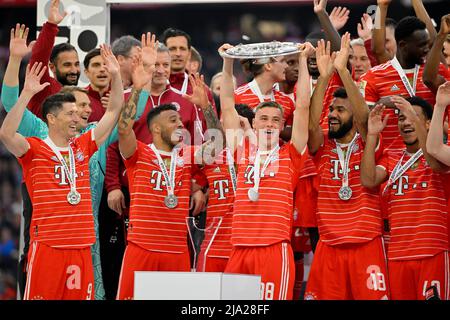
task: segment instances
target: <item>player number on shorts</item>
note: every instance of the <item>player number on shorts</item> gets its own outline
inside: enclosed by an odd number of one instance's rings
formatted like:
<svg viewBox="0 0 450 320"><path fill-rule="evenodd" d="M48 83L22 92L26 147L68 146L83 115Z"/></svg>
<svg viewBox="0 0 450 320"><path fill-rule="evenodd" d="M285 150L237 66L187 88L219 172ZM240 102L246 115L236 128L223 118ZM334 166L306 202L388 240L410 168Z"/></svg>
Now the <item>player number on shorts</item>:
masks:
<svg viewBox="0 0 450 320"><path fill-rule="evenodd" d="M264 300L273 300L274 295L274 291L275 287L274 283L270 282L265 283L261 282L261 294Z"/></svg>
<svg viewBox="0 0 450 320"><path fill-rule="evenodd" d="M427 279L425 282L424 280L423 292L423 296L426 296L426 291L429 287L434 286L438 289L437 290L439 297L441 296L440 289L440 281L438 280L432 280L429 285L429 281Z"/></svg>
<svg viewBox="0 0 450 320"><path fill-rule="evenodd" d="M386 287L385 278L384 274L381 271L380 267L376 265L371 265L367 268L366 272L369 274L369 278L367 280L367 287L372 290L377 291L386 291Z"/></svg>

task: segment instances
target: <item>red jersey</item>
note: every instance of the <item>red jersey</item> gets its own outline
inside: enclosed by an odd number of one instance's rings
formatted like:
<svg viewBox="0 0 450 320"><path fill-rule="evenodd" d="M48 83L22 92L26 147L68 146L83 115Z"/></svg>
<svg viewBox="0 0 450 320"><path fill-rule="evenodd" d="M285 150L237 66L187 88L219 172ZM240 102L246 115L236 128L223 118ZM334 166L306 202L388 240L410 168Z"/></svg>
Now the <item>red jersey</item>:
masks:
<svg viewBox="0 0 450 320"><path fill-rule="evenodd" d="M448 182L450 175L433 172L422 155L418 160L389 187L384 194L384 202L386 202L390 226L391 234L388 250L388 259L393 260L406 260L421 259L433 256L441 252L448 250L447 197L444 187ZM400 152L389 152L384 155L377 164L384 168L389 176L401 158L403 165L412 155Z"/></svg>
<svg viewBox="0 0 450 320"><path fill-rule="evenodd" d="M285 121L285 125L292 125L293 117L293 113L295 109L295 102L289 96L285 94L280 91L273 89L272 91L272 95L263 96L259 97L259 88L255 80L241 86L235 90L235 104L247 104L251 109L255 109L261 102L268 101L275 101L281 105L283 109L283 117Z"/></svg>
<svg viewBox="0 0 450 320"><path fill-rule="evenodd" d="M309 152L299 154L292 143L286 143L275 154L260 179L258 201L249 201L248 190L254 186L254 165L256 150L251 145L245 144L246 148L243 153L243 158L238 165L238 178L236 198L233 215L232 232L232 245L237 246L266 246L285 241L290 241L293 215L293 193L299 178L300 173Z"/></svg>
<svg viewBox="0 0 450 320"><path fill-rule="evenodd" d="M235 200L234 189L230 172L229 163L227 157L227 151L223 150L221 154L217 157L217 161L211 165L207 165L202 169L208 181L209 185L209 193L207 211L207 217L222 217L222 221L219 229L215 237L212 245L208 252L209 257L229 258L232 249L231 240L231 232L233 213L233 205ZM204 241L202 245L206 242Z"/></svg>
<svg viewBox="0 0 450 320"><path fill-rule="evenodd" d="M164 176L160 168L157 156L149 146L137 140L137 149L131 157L124 160L128 176L130 192L130 203L128 237L129 241L147 250L159 252L174 253L183 253L187 251L187 227L185 219L189 214L189 202L191 186L191 160L186 148L181 150L176 163L174 195L178 198L178 205L172 209L166 207L164 200L168 193ZM170 154L160 151L161 157L166 163L167 171L170 171Z"/></svg>
<svg viewBox="0 0 450 320"><path fill-rule="evenodd" d="M406 98L410 96L398 73L392 64L392 60L372 68L360 78L359 84L361 92L369 105L373 105L382 98L396 95L400 95ZM398 109L386 108L385 115L389 115L387 125L383 131L383 145L388 149L403 150L404 146L398 130ZM424 65L420 65L418 73L415 95L424 99L434 106L435 100L435 95L423 82L423 75ZM413 87L414 69L409 70L404 70L407 77ZM441 63L439 66L439 74L446 76L445 67Z"/></svg>
<svg viewBox="0 0 450 320"><path fill-rule="evenodd" d="M63 166L53 151L45 141L35 137L26 138L31 148L23 156L18 159L23 169L24 178L33 206L33 213L30 228L30 242L37 241L52 247L69 248L85 248L95 243L95 233L91 201L89 167L89 159L98 149L91 130L84 134L74 139L70 143L75 157L76 189L81 195L81 202L75 206L68 203L67 196L70 191L70 184ZM66 162L69 166L68 155L68 148L59 148L61 155L66 158Z"/></svg>
<svg viewBox="0 0 450 320"><path fill-rule="evenodd" d="M362 186L360 179L360 167L364 146L360 135L356 140L349 161L348 185L352 191L352 197L348 200L341 200L338 195L342 184L342 167L340 163L337 151L337 144L335 140L331 140L325 137L324 145L319 149L315 156L315 161L318 167L318 197L317 208L318 212L317 219L321 241L328 245L339 245L349 243L362 243L370 241L381 234L382 228L382 222L380 210L380 202L378 189L369 189ZM381 155L381 149L379 146L376 153L378 159ZM349 146L341 145L341 148L346 150Z"/></svg>

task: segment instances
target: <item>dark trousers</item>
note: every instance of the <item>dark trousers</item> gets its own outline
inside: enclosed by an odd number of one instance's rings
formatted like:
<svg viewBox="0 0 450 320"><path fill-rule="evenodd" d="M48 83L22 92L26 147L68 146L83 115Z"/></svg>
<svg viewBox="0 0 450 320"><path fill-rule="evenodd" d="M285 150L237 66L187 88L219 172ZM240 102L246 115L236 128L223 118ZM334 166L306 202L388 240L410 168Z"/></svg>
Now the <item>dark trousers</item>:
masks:
<svg viewBox="0 0 450 320"><path fill-rule="evenodd" d="M100 253L102 270L102 274L106 300L115 300L116 298L122 262L124 252L126 245L126 224L128 220L128 210L121 216L107 206L107 193L104 189L102 196L99 213L99 227L100 249ZM126 206L129 208L130 199L128 189L122 187L122 192L124 193Z"/></svg>

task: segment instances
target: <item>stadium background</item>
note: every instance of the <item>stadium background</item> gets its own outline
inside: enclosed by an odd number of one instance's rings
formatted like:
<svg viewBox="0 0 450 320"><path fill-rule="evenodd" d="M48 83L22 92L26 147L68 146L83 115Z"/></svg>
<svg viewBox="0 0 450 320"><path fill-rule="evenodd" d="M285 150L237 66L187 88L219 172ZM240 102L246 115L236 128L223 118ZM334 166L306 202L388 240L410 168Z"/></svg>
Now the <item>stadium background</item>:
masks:
<svg viewBox="0 0 450 320"><path fill-rule="evenodd" d="M302 41L307 34L320 28L318 21L313 12L312 0L305 1L276 1L228 3L210 3L206 2L193 4L112 4L110 13L111 29L110 37L111 41L124 34L130 34L138 38L144 30L160 35L165 28L172 27L182 29L191 35L193 44L204 58L202 71L208 83L213 74L220 71L222 62L217 53L217 47L226 42L237 44L243 42L242 35L250 37L250 42L258 42L275 40L286 41ZM16 299L16 289L17 260L20 248L20 222L22 209L20 192L21 170L15 159L0 142L0 300ZM25 23L31 30L29 39L33 39L36 34L36 0L0 0L0 78L2 80L8 59L8 50L10 30L16 23ZM349 31L352 35L356 35L356 26L363 13L374 14L373 6L377 1L355 0L328 1L328 13L336 6L344 6L350 9L350 18L341 32ZM439 25L442 14L448 12L449 0L423 0L430 17ZM409 0L393 0L388 12L388 16L397 20L414 13ZM238 85L247 80L237 67ZM0 107L0 125L3 121L6 112ZM23 85L24 63L21 69L21 83Z"/></svg>

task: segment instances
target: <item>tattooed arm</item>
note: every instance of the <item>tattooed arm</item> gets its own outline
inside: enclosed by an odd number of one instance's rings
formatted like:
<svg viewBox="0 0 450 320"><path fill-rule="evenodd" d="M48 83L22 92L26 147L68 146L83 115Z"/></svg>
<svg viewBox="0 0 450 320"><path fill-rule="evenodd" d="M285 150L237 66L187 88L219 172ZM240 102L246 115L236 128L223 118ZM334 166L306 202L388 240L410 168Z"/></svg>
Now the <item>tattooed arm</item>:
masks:
<svg viewBox="0 0 450 320"><path fill-rule="evenodd" d="M129 158L135 151L137 146L137 142L133 127L135 120L137 109L136 105L138 100L141 89L137 89L133 88L131 94L129 98L125 103L120 114L118 123L119 143L119 149L124 158Z"/></svg>
<svg viewBox="0 0 450 320"><path fill-rule="evenodd" d="M130 95L128 101L125 102L120 113L118 123L119 145L119 150L124 158L129 158L135 152L137 145L136 137L133 128L137 112L137 105L140 94L145 85L151 82L156 60L157 44L155 40L155 36L150 33L142 34L142 39L141 44L143 48L143 52L141 56L133 61L132 79L133 87Z"/></svg>
<svg viewBox="0 0 450 320"><path fill-rule="evenodd" d="M225 134L222 126L213 107L209 102L203 76L199 76L198 74L190 75L190 82L193 89L192 95L183 95L183 97L192 103L201 107L206 121L208 130L205 133L205 138L206 142L202 145L203 158L208 155L214 158L225 146Z"/></svg>

